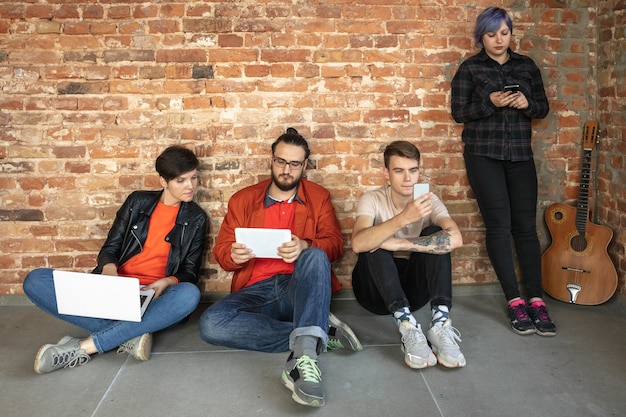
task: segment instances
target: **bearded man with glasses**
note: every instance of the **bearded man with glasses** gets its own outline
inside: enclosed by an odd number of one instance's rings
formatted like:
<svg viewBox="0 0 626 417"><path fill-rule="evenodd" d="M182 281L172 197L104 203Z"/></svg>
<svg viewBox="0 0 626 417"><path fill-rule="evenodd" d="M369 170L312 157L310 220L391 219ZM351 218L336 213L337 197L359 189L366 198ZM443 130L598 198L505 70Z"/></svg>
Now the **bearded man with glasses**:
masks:
<svg viewBox="0 0 626 417"><path fill-rule="evenodd" d="M306 141L294 128L290 128L271 145L271 178L241 190L232 196L213 249L216 260L225 271L233 271L231 293L208 308L200 318L200 336L207 343L234 348L267 352L290 352L282 376L282 383L292 391L292 398L299 404L317 407L326 404L317 357L327 348L344 347L354 351L362 350L362 345L349 327L330 312L331 293L341 288L330 264L341 256L344 244L340 226L330 199L330 193L324 187L302 178L310 152ZM257 228L290 229L292 239L276 249L278 258L257 258L250 248L236 241L234 228Z"/></svg>

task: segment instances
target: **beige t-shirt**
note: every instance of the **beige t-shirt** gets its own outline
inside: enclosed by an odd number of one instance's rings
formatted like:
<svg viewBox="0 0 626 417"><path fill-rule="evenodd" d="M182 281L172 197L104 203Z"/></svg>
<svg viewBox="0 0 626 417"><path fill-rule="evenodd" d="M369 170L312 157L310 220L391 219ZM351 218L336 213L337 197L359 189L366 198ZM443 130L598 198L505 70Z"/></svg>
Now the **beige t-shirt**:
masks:
<svg viewBox="0 0 626 417"><path fill-rule="evenodd" d="M357 208L356 216L366 216L374 219L373 225L378 225L401 213L401 210L395 207L391 198L391 187L387 185L378 189L366 192L359 200ZM450 217L447 209L443 203L436 195L432 194L432 211L429 217L408 225L395 233L393 237L407 239L419 237L423 229L430 225L435 225L440 219ZM408 257L409 252L401 251L393 253L397 257Z"/></svg>

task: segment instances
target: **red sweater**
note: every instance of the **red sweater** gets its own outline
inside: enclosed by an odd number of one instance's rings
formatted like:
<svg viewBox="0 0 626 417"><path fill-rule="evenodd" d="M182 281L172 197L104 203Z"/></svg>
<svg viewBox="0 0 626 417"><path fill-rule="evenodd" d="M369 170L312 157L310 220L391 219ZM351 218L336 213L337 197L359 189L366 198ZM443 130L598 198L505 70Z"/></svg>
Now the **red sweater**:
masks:
<svg viewBox="0 0 626 417"><path fill-rule="evenodd" d="M226 271L234 271L231 286L231 293L244 287L251 275L255 260L254 259L242 265L238 265L233 262L230 253L232 244L235 240L234 228L239 227L263 227L265 211L264 203L266 192L271 180L269 179L243 189L234 194L229 200L227 213L223 221L212 251L220 266ZM298 190L298 196L304 203L297 202L293 234L299 238L308 241L311 247L318 247L326 253L331 264L343 254L343 239L339 223L330 199L330 193L324 187L302 178ZM334 272L331 270L332 292L339 290L341 286Z"/></svg>

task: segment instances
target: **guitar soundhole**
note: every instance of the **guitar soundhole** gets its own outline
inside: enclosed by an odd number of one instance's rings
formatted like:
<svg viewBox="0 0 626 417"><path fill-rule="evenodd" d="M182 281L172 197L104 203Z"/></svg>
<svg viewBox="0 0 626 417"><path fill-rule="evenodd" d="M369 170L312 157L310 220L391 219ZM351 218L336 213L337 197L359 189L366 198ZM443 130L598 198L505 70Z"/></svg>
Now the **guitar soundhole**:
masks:
<svg viewBox="0 0 626 417"><path fill-rule="evenodd" d="M587 241L585 237L578 235L576 235L571 239L570 243L573 250L579 252L583 252L587 247Z"/></svg>
<svg viewBox="0 0 626 417"><path fill-rule="evenodd" d="M559 211L555 211L553 215L554 215L554 219L557 221L559 221L563 220L563 213Z"/></svg>

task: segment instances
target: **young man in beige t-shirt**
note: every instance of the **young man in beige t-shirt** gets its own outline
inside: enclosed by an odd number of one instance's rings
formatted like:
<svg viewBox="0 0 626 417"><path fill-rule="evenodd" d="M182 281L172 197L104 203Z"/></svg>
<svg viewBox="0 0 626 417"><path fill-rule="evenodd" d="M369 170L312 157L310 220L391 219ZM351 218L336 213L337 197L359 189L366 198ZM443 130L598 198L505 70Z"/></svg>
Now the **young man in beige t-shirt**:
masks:
<svg viewBox="0 0 626 417"><path fill-rule="evenodd" d="M389 184L364 194L359 201L352 237L352 248L358 255L358 261L353 271L352 282L356 299L366 309L376 314L392 314L399 327L406 365L417 369L435 365L436 361L447 367L464 367L466 361L458 346L459 333L451 324L449 314L452 304L451 262L450 251L463 245L459 229L441 200L431 192L414 198L413 189L419 178L420 151L411 143L404 141L396 141L389 144L384 151L384 174ZM428 302L431 306L432 320L426 337L411 312L420 308Z"/></svg>

